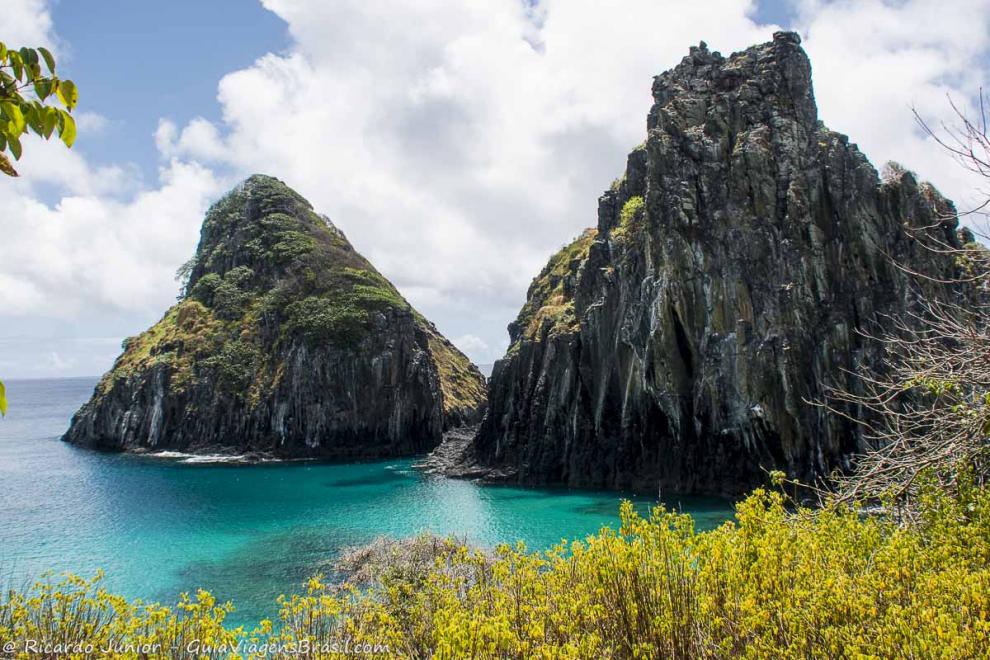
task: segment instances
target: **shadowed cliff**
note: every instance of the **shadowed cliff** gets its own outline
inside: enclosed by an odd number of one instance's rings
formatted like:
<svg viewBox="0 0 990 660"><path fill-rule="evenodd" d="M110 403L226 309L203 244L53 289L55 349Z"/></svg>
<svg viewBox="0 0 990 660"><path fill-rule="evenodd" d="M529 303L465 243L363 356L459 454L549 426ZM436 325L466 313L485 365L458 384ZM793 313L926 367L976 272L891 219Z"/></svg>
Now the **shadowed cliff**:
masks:
<svg viewBox="0 0 990 660"><path fill-rule="evenodd" d="M532 284L520 315L509 327L511 345L490 378L488 414L454 473L490 476L520 482L687 492L740 492L765 481L765 470L779 469L805 481L848 465L849 456L861 448L857 427L808 403L823 400L825 384L858 387L845 371L858 372L878 366L878 345L863 336L911 309L919 296L949 296L952 292L907 276L896 263L936 276L952 276L953 260L926 250L909 236L910 227L957 245L955 210L931 187L898 170L885 180L847 138L818 122L809 61L796 34L778 32L772 41L726 57L695 46L677 67L655 78L646 142L629 154L626 172L599 200L598 223L555 256Z"/></svg>

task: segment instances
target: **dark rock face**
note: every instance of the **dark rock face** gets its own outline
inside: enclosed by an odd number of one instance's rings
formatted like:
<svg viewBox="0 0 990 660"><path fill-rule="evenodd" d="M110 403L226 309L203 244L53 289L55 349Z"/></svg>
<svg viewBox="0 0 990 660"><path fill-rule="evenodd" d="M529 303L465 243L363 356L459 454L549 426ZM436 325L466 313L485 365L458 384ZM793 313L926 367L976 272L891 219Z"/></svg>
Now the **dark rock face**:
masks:
<svg viewBox="0 0 990 660"><path fill-rule="evenodd" d="M365 457L410 454L437 446L445 426L477 422L484 405L484 380L474 366L407 302L352 246L329 220L314 213L308 202L276 179L254 175L211 208L204 222L196 255L185 267L189 278L181 300L150 330L125 342L124 352L100 382L91 400L76 414L64 440L102 449L248 452L285 457Z"/></svg>
<svg viewBox="0 0 990 660"><path fill-rule="evenodd" d="M764 469L780 469L804 481L848 465L849 456L861 448L855 426L808 403L824 399L823 383L856 388L856 380L843 373L877 366L878 343L862 336L910 309L919 296L949 296L950 292L906 275L894 262L934 276L952 276L955 267L950 259L926 250L908 235L912 228L957 245L955 211L935 190L896 168L883 179L852 143L819 123L811 83L811 67L796 35L779 32L772 41L726 58L698 46L674 69L655 78L647 141L629 155L626 175L599 199L598 224L556 255L532 285L520 317L510 326L511 348L495 366L489 385L489 410L474 441L455 472L475 474L481 465L518 482L685 492L738 492L767 481Z"/></svg>

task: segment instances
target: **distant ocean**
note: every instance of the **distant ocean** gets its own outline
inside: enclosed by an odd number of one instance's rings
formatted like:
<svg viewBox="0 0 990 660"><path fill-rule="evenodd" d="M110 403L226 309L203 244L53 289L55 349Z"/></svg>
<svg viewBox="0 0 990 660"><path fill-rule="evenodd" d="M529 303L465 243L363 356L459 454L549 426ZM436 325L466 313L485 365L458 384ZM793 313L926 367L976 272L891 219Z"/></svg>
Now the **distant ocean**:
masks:
<svg viewBox="0 0 990 660"><path fill-rule="evenodd" d="M544 549L564 539L578 539L616 522L621 493L489 486L423 475L412 467L413 459L346 464L291 463L246 466L207 462L181 455L153 458L98 453L70 447L59 440L75 410L91 395L96 378L68 379L7 381L10 414L0 422L0 583L21 584L51 570L90 575L103 568L107 587L133 598L173 602L180 592L204 588L237 606L232 622L249 624L276 614L275 597L300 590L304 580L317 571L328 572L341 549L369 542L379 535L408 536L424 530L455 535L483 545L522 540L532 549ZM700 528L715 526L730 515L730 503L715 498L683 498L672 503L693 514ZM645 511L653 503L647 498L631 498Z"/></svg>

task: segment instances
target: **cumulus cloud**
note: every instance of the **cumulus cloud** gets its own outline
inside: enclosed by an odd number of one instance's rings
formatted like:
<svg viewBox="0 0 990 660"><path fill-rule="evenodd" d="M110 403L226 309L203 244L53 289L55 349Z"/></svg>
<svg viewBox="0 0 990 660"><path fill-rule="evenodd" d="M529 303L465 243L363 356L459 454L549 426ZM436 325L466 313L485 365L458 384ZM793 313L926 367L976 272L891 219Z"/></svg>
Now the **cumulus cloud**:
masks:
<svg viewBox="0 0 990 660"><path fill-rule="evenodd" d="M165 121L158 132L162 152L228 164L242 172L263 171L280 176L329 214L357 245L424 312L450 334L482 338L486 346L503 345L506 324L521 306L527 284L552 252L595 221L597 196L623 169L626 153L644 138L652 76L680 59L690 44L704 38L728 50L768 38L773 29L752 22L752 3L730 0L707 3L634 1L617 11L594 1L553 0L533 6L514 0L467 3L440 0L418 3L317 2L268 0L264 4L286 21L295 44L290 53L264 56L251 67L228 75L218 85L224 123L213 131L200 119L180 129ZM498 319L466 332L457 318L481 307ZM480 349L474 345L462 347L482 359Z"/></svg>
<svg viewBox="0 0 990 660"><path fill-rule="evenodd" d="M3 11L3 38L6 44L18 47L44 45L57 54L57 43L52 30L52 19L45 0L5 0Z"/></svg>
<svg viewBox="0 0 990 660"><path fill-rule="evenodd" d="M284 53L267 55L218 81L219 123L197 118L182 125L163 117L153 138L162 156L161 182L146 190L126 165L94 168L81 155L30 145L33 163L24 162L25 180L0 201L0 224L9 241L0 245L0 287L17 286L2 313L87 315L99 310L161 309L175 292L172 274L191 252L204 206L235 178L259 171L281 177L327 214L403 293L478 362L490 362L506 346L505 326L523 302L527 285L553 251L595 221L597 196L623 169L627 152L644 139L652 76L674 65L700 39L724 54L770 38L777 26L759 25L752 0L628 0L620 8L591 0L368 2L364 0L261 0L287 23L293 45ZM966 103L985 74L990 0L959 0L950 11L934 0L795 0L797 23L813 61L817 97L825 123L852 136L878 165L893 158L931 179L946 192L962 199L974 181L949 165L912 122L911 106L937 121L946 115L945 92ZM18 12L35 12L40 42L51 24L41 0L13 0ZM56 204L41 203L39 191L53 184L65 192Z"/></svg>
<svg viewBox="0 0 990 660"><path fill-rule="evenodd" d="M220 191L214 173L196 164L173 161L162 169L160 188L138 192L132 199L120 200L99 192L103 185L85 179L99 178L102 170L81 171L84 179L77 187L86 192L65 195L52 207L26 192L0 197L0 212L6 240L0 242L0 287L4 292L3 314L75 318L129 310L160 311L174 298L176 287L174 276L177 266L189 257L197 240L200 219L208 201Z"/></svg>
<svg viewBox="0 0 990 660"><path fill-rule="evenodd" d="M190 121L180 132L173 121L164 118L160 119L155 135L156 146L160 154L166 158L179 157L191 158L201 162L212 162L223 161L227 155L227 150L215 125L203 118L198 117Z"/></svg>
<svg viewBox="0 0 990 660"><path fill-rule="evenodd" d="M141 173L130 163L94 166L79 149L68 150L57 140L45 141L32 134L23 138L25 157L16 164L21 177L3 180L4 193L0 198L0 286L4 296L0 312L10 340L12 327L29 328L28 334L50 334L52 318L97 324L114 315L157 314L174 299L177 286L174 280L175 268L189 257L197 240L200 220L209 203L229 182L198 162L173 158L162 161L156 186L143 189ZM13 44L60 44L45 3L39 0L8 0L4 7L4 36ZM110 121L101 115L86 111L76 114L79 131L101 132ZM47 370L73 366L74 360L38 360L39 368L47 361Z"/></svg>
<svg viewBox="0 0 990 660"><path fill-rule="evenodd" d="M96 112L80 112L75 115L75 120L79 131L90 134L98 134L103 132L110 123L110 119Z"/></svg>
<svg viewBox="0 0 990 660"><path fill-rule="evenodd" d="M18 163L19 179L3 179L4 193L0 198L0 286L3 295L2 315L8 330L16 317L77 319L100 318L109 314L162 309L175 295L175 265L187 259L198 237L199 220L208 203L221 190L217 175L197 163L174 159L161 164L158 187L141 190L139 172L129 163L95 167L79 150L68 150L57 140L45 141L32 134L23 138L25 157ZM46 4L40 0L8 0L4 6L4 37L12 44L59 44ZM83 112L77 115L79 130L100 131L108 120L95 113Z"/></svg>
<svg viewBox="0 0 990 660"><path fill-rule="evenodd" d="M978 204L973 192L982 186L979 178L963 169L938 147L914 120L913 108L932 126L938 127L941 122L955 123L948 96L973 117L975 110L971 101L988 78L987 55L990 44L990 0L956 0L950 4L933 0L911 0L896 2L877 0L844 0L833 2L805 0L799 5L798 27L806 37L804 45L812 60L815 91L821 115L831 128L849 134L878 165L893 159L933 182L965 209Z"/></svg>
<svg viewBox="0 0 990 660"><path fill-rule="evenodd" d="M726 53L769 38L776 26L757 25L752 1L723 0L711 3L631 1L618 10L591 0L548 0L532 5L515 1L465 3L437 0L421 3L314 2L305 0L264 0L264 5L285 19L296 44L290 53L263 57L253 67L227 75L218 86L225 124L212 131L198 119L174 133L167 147L184 156L229 163L245 172L259 170L281 175L328 213L397 285L444 329L461 310L484 306L503 322L470 330L488 345L501 345L504 324L520 306L527 285L551 252L594 221L597 196L622 169L627 151L644 138L652 76L673 65L701 38ZM975 183L959 167L945 167L945 158L914 125L912 106L936 121L946 116L945 92L964 100L976 90L987 48L988 2L964 0L951 11L931 0L900 2L802 0L795 8L815 69L815 82L824 120L851 135L878 164L893 158L929 177L950 194L963 199ZM479 357L483 348L464 345Z"/></svg>

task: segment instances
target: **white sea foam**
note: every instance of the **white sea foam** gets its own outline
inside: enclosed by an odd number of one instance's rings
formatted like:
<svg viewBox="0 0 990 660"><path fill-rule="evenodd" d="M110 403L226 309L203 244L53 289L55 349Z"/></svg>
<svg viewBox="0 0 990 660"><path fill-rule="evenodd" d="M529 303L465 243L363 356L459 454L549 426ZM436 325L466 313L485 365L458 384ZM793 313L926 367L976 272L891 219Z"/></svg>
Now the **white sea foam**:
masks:
<svg viewBox="0 0 990 660"><path fill-rule="evenodd" d="M248 459L247 455L215 454L206 454L204 455L173 451L162 451L146 454L148 457L173 460L183 463L193 464L214 463L227 463L252 462L258 462L254 459Z"/></svg>

